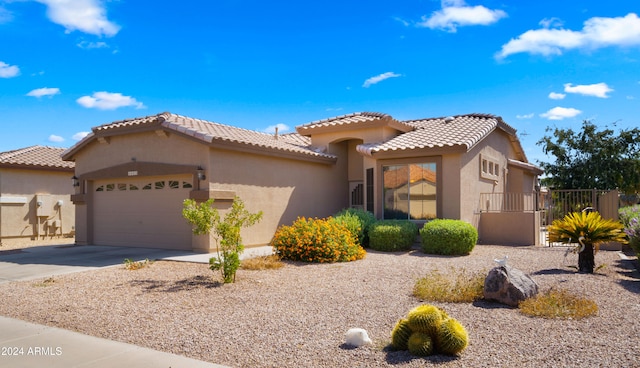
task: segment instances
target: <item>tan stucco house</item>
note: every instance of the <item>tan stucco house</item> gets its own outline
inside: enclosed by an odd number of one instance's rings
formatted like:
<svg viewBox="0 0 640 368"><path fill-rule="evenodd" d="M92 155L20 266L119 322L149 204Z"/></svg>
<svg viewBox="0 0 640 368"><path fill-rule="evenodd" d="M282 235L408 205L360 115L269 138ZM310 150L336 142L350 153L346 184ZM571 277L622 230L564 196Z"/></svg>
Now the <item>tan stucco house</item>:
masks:
<svg viewBox="0 0 640 368"><path fill-rule="evenodd" d="M169 113L161 114L114 122L93 128L91 133L63 154L63 159L74 162L79 184L72 199L76 206L76 244L88 244L157 247L207 251L215 248L215 242L203 236L193 236L181 213L183 199L190 198L198 200L215 199L215 205L222 210L229 207L233 198L238 195L252 212L262 210L265 216L260 223L242 232L247 247L268 244L279 224L289 224L299 216L325 217L347 207L360 207L372 212L379 218L402 218L422 221L432 217L462 219L481 229L480 193L516 192L531 195L541 171L528 162L513 128L494 115L473 114L431 119L400 121L382 113L355 113L298 126L294 134L268 134Z"/></svg>
<svg viewBox="0 0 640 368"><path fill-rule="evenodd" d="M74 174L74 163L62 160L61 155L65 149L37 145L20 149L0 153L0 243L22 238L28 238L35 240L56 237L72 236L75 225L75 213L74 206L70 201L70 195L74 192L71 179Z"/></svg>

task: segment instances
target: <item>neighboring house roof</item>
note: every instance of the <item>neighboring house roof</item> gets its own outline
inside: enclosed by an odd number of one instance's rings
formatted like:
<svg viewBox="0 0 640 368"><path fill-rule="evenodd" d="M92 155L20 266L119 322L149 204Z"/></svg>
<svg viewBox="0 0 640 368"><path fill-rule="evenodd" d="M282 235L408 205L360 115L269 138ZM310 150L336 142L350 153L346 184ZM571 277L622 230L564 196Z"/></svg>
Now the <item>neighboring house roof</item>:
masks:
<svg viewBox="0 0 640 368"><path fill-rule="evenodd" d="M73 171L75 165L73 162L63 161L61 156L65 149L52 147L37 145L19 149L0 153L0 167L28 168L37 169L47 169L67 171Z"/></svg>
<svg viewBox="0 0 640 368"><path fill-rule="evenodd" d="M448 117L403 121L415 129L384 142L360 144L357 151L370 156L380 152L399 151L404 151L417 149L440 148L462 151L467 151L496 129L500 129L508 134L516 145L516 151L526 160L524 153L515 134L516 130L505 122L499 117L488 114L469 114Z"/></svg>
<svg viewBox="0 0 640 368"><path fill-rule="evenodd" d="M312 148L310 139L295 133L278 135L259 132L188 117L166 112L159 114L144 117L118 121L93 128L91 133L63 154L64 159L71 159L75 152L93 140L130 132L162 129L184 135L208 144L256 150L265 150L275 153L279 153L294 155L323 160L334 161L336 156L318 151Z"/></svg>

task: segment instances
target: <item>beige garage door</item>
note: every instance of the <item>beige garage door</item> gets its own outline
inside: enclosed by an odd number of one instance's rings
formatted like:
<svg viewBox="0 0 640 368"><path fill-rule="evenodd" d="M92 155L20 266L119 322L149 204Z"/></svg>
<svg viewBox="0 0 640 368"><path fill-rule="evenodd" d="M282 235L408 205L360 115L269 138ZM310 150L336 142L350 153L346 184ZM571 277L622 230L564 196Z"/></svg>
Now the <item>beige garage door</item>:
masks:
<svg viewBox="0 0 640 368"><path fill-rule="evenodd" d="M175 177L151 177L120 180L110 180L96 181L94 186L93 215L93 243L97 245L106 245L182 249L191 249L191 228L181 215L183 200L189 197L189 192L192 188L189 175Z"/></svg>

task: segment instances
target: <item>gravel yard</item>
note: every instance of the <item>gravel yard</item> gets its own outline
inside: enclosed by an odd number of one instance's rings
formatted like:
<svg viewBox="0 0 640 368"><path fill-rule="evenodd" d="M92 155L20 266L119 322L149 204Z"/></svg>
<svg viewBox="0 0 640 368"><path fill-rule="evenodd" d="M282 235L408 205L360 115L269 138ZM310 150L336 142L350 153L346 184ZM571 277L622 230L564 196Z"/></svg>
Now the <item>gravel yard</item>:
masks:
<svg viewBox="0 0 640 368"><path fill-rule="evenodd" d="M594 275L579 274L567 266L577 264L577 256L564 257L564 248L479 246L468 257L428 256L419 251L392 253L369 252L365 260L335 264L313 264L289 263L280 270L253 271L239 270L236 284L225 285L203 264L160 261L134 272L118 267L58 276L51 282L35 281L0 284L0 315L63 328L234 367L598 367L640 367L640 277L630 261L622 261L618 251L602 251L596 254L596 265L605 265ZM564 288L594 300L599 306L599 315L581 320L549 320L527 317L513 309L482 301L471 304L429 303L440 306L465 326L470 336L470 346L458 357L436 356L421 358L388 349L392 327L412 308L422 303L411 295L415 281L429 270L438 269L443 272L459 267L485 272L495 266L493 259L509 255L509 264L531 275L543 291L549 288ZM344 346L344 334L351 327L365 328L374 342L372 346L355 349Z"/></svg>

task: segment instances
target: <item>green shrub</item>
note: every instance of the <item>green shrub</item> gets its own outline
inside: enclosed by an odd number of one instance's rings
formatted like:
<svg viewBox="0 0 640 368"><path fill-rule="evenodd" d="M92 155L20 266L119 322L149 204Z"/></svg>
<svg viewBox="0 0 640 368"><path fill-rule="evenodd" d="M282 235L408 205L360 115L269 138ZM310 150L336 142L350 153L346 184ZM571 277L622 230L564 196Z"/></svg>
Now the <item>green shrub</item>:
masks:
<svg viewBox="0 0 640 368"><path fill-rule="evenodd" d="M277 230L271 243L277 253L281 258L296 261L325 263L323 262L339 262L352 261L364 258L366 254L365 250L357 244L355 238L348 228L331 217L326 219L308 218L300 217L290 226L283 225Z"/></svg>
<svg viewBox="0 0 640 368"><path fill-rule="evenodd" d="M353 233L354 229L351 224L353 222L354 216L359 221L360 229L356 232L359 242L359 244L365 247L369 246L369 231L372 224L376 222L375 216L371 213L362 209L351 208L345 209L336 214L334 217L338 222L343 222Z"/></svg>
<svg viewBox="0 0 640 368"><path fill-rule="evenodd" d="M639 257L640 259L640 205L636 205L624 207L619 209L619 217L620 221L624 224L624 233L628 236L628 240L629 244Z"/></svg>
<svg viewBox="0 0 640 368"><path fill-rule="evenodd" d="M382 220L374 223L369 230L369 245L372 249L380 251L393 251L410 250L418 233L418 226L409 220Z"/></svg>
<svg viewBox="0 0 640 368"><path fill-rule="evenodd" d="M182 214L186 221L192 225L194 235L209 235L213 232L217 236L216 240L218 244L217 251L217 256L209 259L209 268L213 271L220 271L225 283L235 283L235 276L240 264L240 255L244 249L240 232L242 228L251 226L260 221L263 215L262 211L251 213L246 209L243 201L236 196L230 209L222 219L217 209L212 207L214 200L210 199L199 204L193 199L184 200Z"/></svg>
<svg viewBox="0 0 640 368"><path fill-rule="evenodd" d="M478 239L478 234L476 229L470 224L460 220L437 219L426 223L420 231L423 252L431 254L452 255L465 255L470 253L473 249Z"/></svg>

